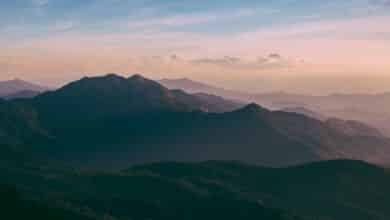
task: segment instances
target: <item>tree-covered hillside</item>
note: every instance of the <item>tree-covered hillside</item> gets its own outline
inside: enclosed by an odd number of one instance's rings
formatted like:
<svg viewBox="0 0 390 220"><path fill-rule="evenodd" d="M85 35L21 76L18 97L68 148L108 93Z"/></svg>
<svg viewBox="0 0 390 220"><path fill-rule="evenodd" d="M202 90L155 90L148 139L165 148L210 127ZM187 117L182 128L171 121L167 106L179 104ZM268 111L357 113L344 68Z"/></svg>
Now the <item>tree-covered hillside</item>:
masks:
<svg viewBox="0 0 390 220"><path fill-rule="evenodd" d="M365 220L384 220L390 218L389 197L390 174L381 168L357 161L329 161L288 168L266 168L247 165L237 162L218 162L190 163L160 163L135 167L119 172L74 171L44 167L26 167L2 168L0 177L5 184L15 185L24 197L80 214L96 218L109 215L115 219L274 219L299 219L342 220L346 219Z"/></svg>

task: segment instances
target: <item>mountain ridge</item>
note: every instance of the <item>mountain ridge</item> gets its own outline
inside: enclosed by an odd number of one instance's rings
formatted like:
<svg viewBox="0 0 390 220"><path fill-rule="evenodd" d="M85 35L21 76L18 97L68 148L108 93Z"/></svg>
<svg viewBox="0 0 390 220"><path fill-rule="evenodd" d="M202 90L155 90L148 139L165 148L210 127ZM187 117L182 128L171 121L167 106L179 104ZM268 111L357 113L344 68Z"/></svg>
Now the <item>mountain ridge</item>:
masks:
<svg viewBox="0 0 390 220"><path fill-rule="evenodd" d="M327 118L338 118L346 120L360 121L378 129L385 135L390 136L390 127L388 122L390 119L390 114L385 110L390 108L390 92L371 94L341 94L319 95L315 96L309 95L291 94L284 92L258 93L243 93L238 91L230 90L227 93L224 89L197 82L186 78L185 83L180 80L173 79L160 81L169 88L179 88L189 92L195 91L208 93L245 102L255 102L269 109L276 110L281 110L285 109L294 111L300 113L307 113L308 116L315 117L324 120L323 115ZM308 108L310 111L306 111Z"/></svg>
<svg viewBox="0 0 390 220"><path fill-rule="evenodd" d="M0 97L5 97L16 94L23 91L28 91L41 92L49 90L49 88L47 87L38 85L34 83L29 82L19 79L15 79L11 80L5 81L0 81Z"/></svg>
<svg viewBox="0 0 390 220"><path fill-rule="evenodd" d="M104 165L108 163L123 165L170 160L186 161L221 160L240 160L251 163L275 166L281 166L327 159L345 158L365 160L380 164L386 161L390 143L387 138L378 135L372 136L366 129L349 130L348 135L335 128L343 128L342 124L334 128L323 122L299 114L268 110L257 104L252 103L238 109L224 112L219 107L226 108L222 104L208 101L215 96L207 96L207 100L178 90L169 90L156 82L137 75L127 78L111 74L99 77L86 77L71 83L57 90L44 93L34 98L7 102L34 116L33 127L23 125L31 136L27 139L12 128L11 123L2 125L7 135L25 144L34 145L34 140L47 137L47 144L39 150L47 157L56 160L87 162ZM363 137L365 131L368 135ZM45 142L35 142L40 144Z"/></svg>

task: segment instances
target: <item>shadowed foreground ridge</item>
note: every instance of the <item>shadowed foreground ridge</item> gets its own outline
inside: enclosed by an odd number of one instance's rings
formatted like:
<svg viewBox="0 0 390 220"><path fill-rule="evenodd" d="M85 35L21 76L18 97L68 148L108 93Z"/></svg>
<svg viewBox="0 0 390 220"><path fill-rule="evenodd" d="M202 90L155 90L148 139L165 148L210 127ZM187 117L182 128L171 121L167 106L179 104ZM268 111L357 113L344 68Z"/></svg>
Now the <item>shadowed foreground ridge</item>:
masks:
<svg viewBox="0 0 390 220"><path fill-rule="evenodd" d="M284 220L299 219L341 220L345 219L368 220L383 220L389 218L388 200L390 175L382 168L358 161L339 160L319 162L287 168L270 168L248 165L238 162L213 161L198 163L188 163L168 162L137 166L122 171L110 172L73 171L49 168L17 167L13 168L0 166L2 182L6 180L8 185L15 185L21 195L34 200L17 200L16 206L26 202L35 203L34 198L39 198L40 207L46 203L60 211L68 215L81 216L85 219L99 219L103 216L110 216L114 219L256 219Z"/></svg>

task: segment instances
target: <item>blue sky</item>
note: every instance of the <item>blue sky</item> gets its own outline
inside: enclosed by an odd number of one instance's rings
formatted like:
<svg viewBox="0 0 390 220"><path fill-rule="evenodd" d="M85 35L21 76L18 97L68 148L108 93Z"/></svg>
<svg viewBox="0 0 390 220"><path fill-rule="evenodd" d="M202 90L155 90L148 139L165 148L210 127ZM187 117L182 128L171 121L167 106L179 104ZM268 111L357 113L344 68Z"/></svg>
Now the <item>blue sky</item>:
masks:
<svg viewBox="0 0 390 220"><path fill-rule="evenodd" d="M388 61L390 54L390 0L330 0L326 1L312 0L213 0L30 0L2 0L0 10L0 73L0 80L17 77L57 84L72 80L86 74L108 72L120 72L124 73L139 72L154 78L184 76L197 79L218 81L229 83L233 87L241 87L234 82L252 82L256 79L268 77L270 82L278 82L289 77L307 78L327 75L336 76L341 74L345 76L356 74L364 75L371 74L390 76L390 65ZM277 54L280 59L276 59L269 54Z"/></svg>

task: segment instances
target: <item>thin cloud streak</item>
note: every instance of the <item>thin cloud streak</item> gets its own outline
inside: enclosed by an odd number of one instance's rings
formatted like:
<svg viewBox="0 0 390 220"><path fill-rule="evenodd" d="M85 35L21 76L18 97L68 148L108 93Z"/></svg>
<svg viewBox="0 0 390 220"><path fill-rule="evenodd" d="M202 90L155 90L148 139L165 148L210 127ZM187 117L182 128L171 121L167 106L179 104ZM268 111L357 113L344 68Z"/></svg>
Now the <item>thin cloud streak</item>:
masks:
<svg viewBox="0 0 390 220"><path fill-rule="evenodd" d="M143 21L131 21L127 24L129 28L146 28L156 26L160 27L163 26L181 26L186 25L201 24L220 21L238 19L244 17L249 17L255 15L256 10L252 9L240 9L233 12L215 12L211 13L211 12L206 13L188 14L178 15L166 17L147 19Z"/></svg>

